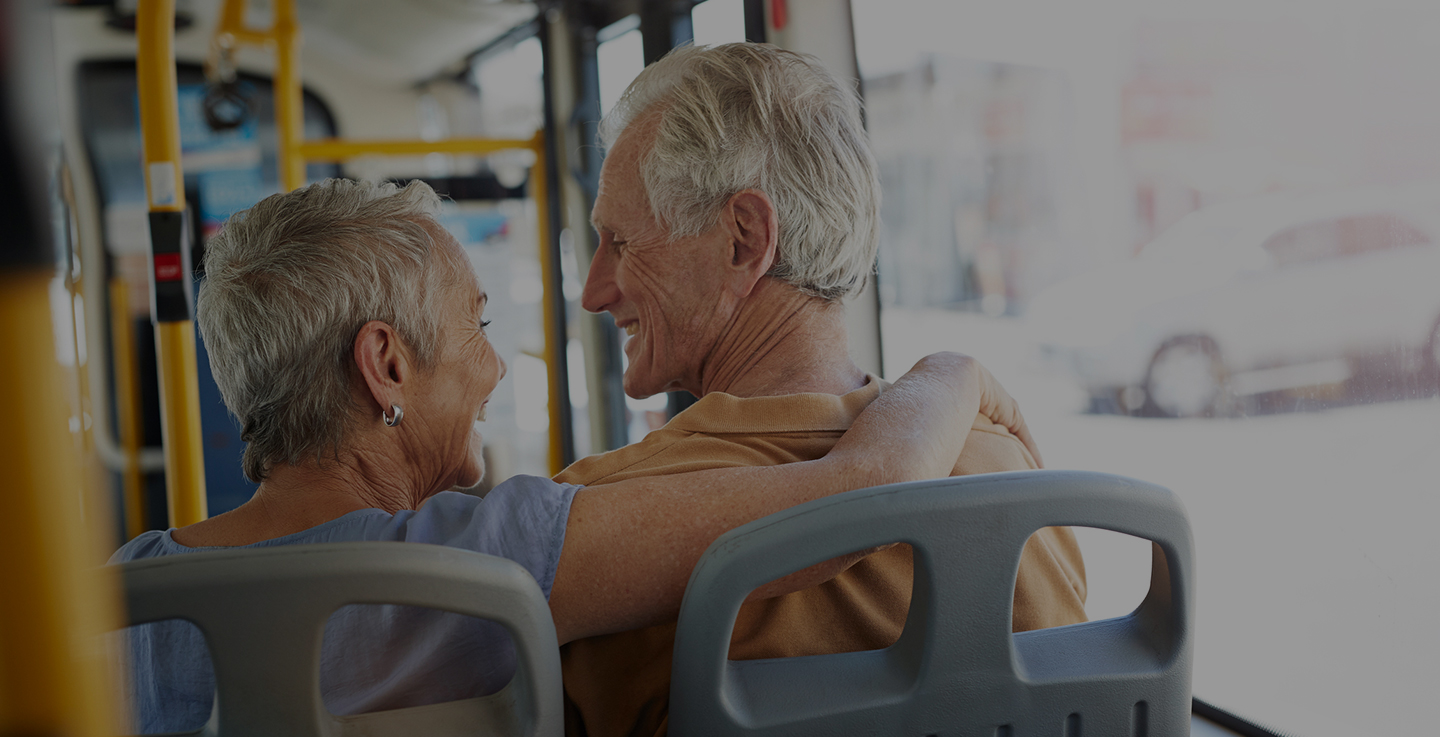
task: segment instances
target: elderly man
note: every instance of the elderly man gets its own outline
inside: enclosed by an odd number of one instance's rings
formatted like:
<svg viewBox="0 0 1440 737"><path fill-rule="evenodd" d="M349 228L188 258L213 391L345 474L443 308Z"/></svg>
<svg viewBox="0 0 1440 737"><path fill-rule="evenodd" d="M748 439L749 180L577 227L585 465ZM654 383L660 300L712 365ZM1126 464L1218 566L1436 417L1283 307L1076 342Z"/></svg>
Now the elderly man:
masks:
<svg viewBox="0 0 1440 737"><path fill-rule="evenodd" d="M811 459L823 454L884 387L848 358L841 299L860 290L874 265L880 193L875 165L865 141L857 97L810 57L755 43L679 49L642 72L601 127L608 154L592 219L601 239L584 288L583 307L608 312L628 334L625 392L636 398L684 388L702 399L638 444L577 462L556 479L585 484L719 467L778 464ZM748 604L740 611L730 654L736 660L885 648L899 637L909 605L913 561L908 546L871 554L825 585ZM638 630L574 641L563 650L569 733L595 735L654 735L666 732L674 622ZM1028 630L1084 621L1085 569L1071 531L1051 527L1034 535L1023 553L1014 599L1014 630ZM956 475L1036 468L1039 461L1007 430L979 416L953 470Z"/></svg>

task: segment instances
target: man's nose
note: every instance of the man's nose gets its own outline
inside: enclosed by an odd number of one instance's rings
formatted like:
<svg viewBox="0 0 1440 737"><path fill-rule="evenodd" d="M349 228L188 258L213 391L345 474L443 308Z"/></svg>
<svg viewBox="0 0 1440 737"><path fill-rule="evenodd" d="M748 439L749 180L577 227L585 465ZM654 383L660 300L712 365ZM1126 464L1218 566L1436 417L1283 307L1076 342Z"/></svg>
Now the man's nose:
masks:
<svg viewBox="0 0 1440 737"><path fill-rule="evenodd" d="M581 304L584 309L593 313L599 313L605 311L619 299L619 293L614 278L615 264L611 247L602 241L591 262L582 294Z"/></svg>

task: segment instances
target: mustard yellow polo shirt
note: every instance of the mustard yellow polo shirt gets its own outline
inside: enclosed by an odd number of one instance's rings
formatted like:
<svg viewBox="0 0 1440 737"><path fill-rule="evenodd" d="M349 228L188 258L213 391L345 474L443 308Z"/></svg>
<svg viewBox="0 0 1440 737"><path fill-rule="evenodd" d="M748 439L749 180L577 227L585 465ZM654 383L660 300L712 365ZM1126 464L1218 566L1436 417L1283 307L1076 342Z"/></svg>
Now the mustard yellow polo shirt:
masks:
<svg viewBox="0 0 1440 737"><path fill-rule="evenodd" d="M723 467L770 465L816 459L825 455L865 407L887 386L873 375L862 388L843 395L809 393L770 397L743 398L712 392L640 442L615 451L582 459L555 477L559 482L586 485ZM824 585L742 606L735 628L729 657L738 660L822 654L884 648L898 639L908 611L913 573L910 547L898 546L868 556ZM666 734L675 622L575 641L562 648L567 734L600 737ZM1078 544L1069 528L1046 528L1032 536L1022 554L1014 601L1013 630L1024 631L1085 621L1085 571ZM952 476L1037 468L1032 456L1016 437L984 416L977 416Z"/></svg>

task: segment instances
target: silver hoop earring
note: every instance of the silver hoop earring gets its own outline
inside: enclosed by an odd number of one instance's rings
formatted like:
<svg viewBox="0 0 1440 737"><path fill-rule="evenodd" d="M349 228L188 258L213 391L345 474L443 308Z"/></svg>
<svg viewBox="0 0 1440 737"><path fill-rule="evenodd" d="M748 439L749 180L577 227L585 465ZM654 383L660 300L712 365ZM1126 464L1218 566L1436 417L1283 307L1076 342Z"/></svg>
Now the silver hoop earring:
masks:
<svg viewBox="0 0 1440 737"><path fill-rule="evenodd" d="M394 427L400 424L403 418L403 410L400 406L392 404L391 409L393 413L393 417L382 411L382 419L385 425L389 427Z"/></svg>

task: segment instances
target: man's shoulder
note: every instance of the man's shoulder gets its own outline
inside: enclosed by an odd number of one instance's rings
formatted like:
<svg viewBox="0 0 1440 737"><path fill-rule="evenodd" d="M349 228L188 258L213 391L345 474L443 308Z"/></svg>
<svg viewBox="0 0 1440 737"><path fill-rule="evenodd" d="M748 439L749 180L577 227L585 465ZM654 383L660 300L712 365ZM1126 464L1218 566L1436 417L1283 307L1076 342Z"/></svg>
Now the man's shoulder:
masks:
<svg viewBox="0 0 1440 737"><path fill-rule="evenodd" d="M612 451L596 454L577 460L554 477L558 482L582 485L590 485L620 480L619 476L626 475L638 467L642 467L682 439L681 434L667 428L661 428L650 433L640 441Z"/></svg>
<svg viewBox="0 0 1440 737"><path fill-rule="evenodd" d="M725 467L758 466L810 460L824 455L860 412L880 393L879 379L870 378L862 388L844 395L804 394L744 398L718 393L710 394L637 443L616 450L583 458L554 477L557 481L586 485L619 481L640 476L664 475Z"/></svg>
<svg viewBox="0 0 1440 737"><path fill-rule="evenodd" d="M718 468L772 465L810 459L803 450L792 447L808 438L790 437L774 437L766 433L743 434L739 433L715 434L688 431L663 429L651 433L644 440L626 447L581 459L554 477L560 482L584 485L611 483L639 477L677 474ZM815 439L833 445L832 437Z"/></svg>

